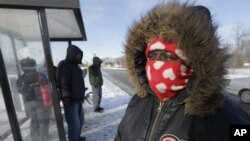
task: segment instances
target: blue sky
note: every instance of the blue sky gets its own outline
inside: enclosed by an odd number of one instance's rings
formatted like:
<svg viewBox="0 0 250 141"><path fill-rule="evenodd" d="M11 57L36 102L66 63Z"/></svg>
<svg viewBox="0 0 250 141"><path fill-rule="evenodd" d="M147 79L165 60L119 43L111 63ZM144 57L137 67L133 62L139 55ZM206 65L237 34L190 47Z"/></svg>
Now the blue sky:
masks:
<svg viewBox="0 0 250 141"><path fill-rule="evenodd" d="M81 42L72 42L81 48L84 52L83 62L91 62L94 51L100 58L109 57L118 57L123 56L123 45L126 34L129 27L133 22L133 21L137 20L149 10L157 4L165 1L163 0L80 0L83 19L85 26L86 33L87 37L87 41ZM250 28L250 17L248 13L250 13L250 7L249 9L250 1L248 0L197 0L195 4L200 4L208 7L210 10L214 20L219 25L218 32L223 42L232 42L232 27L239 26L243 28ZM67 43L61 43L61 46L66 46L59 51L52 45L52 51L56 52L53 56L55 63L65 57Z"/></svg>

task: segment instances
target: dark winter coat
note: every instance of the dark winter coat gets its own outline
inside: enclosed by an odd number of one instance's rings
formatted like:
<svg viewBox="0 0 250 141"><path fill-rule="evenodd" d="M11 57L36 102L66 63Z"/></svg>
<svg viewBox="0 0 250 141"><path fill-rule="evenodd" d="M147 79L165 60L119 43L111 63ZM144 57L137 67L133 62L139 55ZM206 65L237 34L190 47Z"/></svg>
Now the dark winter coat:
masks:
<svg viewBox="0 0 250 141"><path fill-rule="evenodd" d="M94 86L102 86L103 84L103 79L101 69L101 64L102 62L100 58L96 57L93 58L93 63L89 68L89 80L91 85Z"/></svg>
<svg viewBox="0 0 250 141"><path fill-rule="evenodd" d="M194 115L185 114L185 104L184 100L190 95L185 90L175 97L169 101L165 101L161 106L159 101L155 95L151 94L143 98L139 97L138 95L134 95L127 107L126 112L119 126L115 140L116 141L160 141L167 135L178 138L179 140L192 141L229 141L230 133L230 125L237 124L250 124L250 120L249 116L237 106L229 100L225 99L223 106L217 110L217 114L203 117Z"/></svg>
<svg viewBox="0 0 250 141"><path fill-rule="evenodd" d="M38 77L39 73L37 71L33 70L34 71L30 71L26 72L20 76L19 77L17 80L17 89L19 93L23 95L25 103L31 101L35 101L39 103L42 103L42 99Z"/></svg>
<svg viewBox="0 0 250 141"><path fill-rule="evenodd" d="M56 72L57 82L57 86L59 91L60 99L69 98L72 100L83 100L85 93L85 85L83 77L83 73L79 66L77 65L81 63L81 61L76 58L77 54L80 54L82 59L83 52L77 47L73 45L71 45L67 50L67 55L66 59L60 62L57 68Z"/></svg>
<svg viewBox="0 0 250 141"><path fill-rule="evenodd" d="M33 59L28 57L21 60L20 61L20 66L24 73L18 77L16 84L17 84L17 89L19 93L23 95L24 101L24 103L26 103L31 101L35 101L36 103L41 104L42 102L41 90L40 89L39 78L45 78L41 80L46 80L45 76L40 73L39 74L36 70L36 61Z"/></svg>
<svg viewBox="0 0 250 141"><path fill-rule="evenodd" d="M219 41L216 35L216 26L210 21L211 19L194 9L192 4L181 4L176 1L171 3L163 4L159 5L154 8L131 27L128 33L125 45L125 53L127 68L132 79L136 86L137 94L132 99L128 105L126 112L118 128L115 141L160 141L165 139L169 139L195 141L229 141L229 126L233 124L250 124L250 116L243 111L230 101L224 97L223 91L224 81L223 76L226 72L224 64L229 56L224 48L219 48ZM182 49L188 58L188 62L193 71L193 77L189 80L188 87L173 98L160 104L153 91L151 90L146 78L145 66L147 59L145 55L145 50L149 42L157 36L170 40L176 43L177 47Z"/></svg>

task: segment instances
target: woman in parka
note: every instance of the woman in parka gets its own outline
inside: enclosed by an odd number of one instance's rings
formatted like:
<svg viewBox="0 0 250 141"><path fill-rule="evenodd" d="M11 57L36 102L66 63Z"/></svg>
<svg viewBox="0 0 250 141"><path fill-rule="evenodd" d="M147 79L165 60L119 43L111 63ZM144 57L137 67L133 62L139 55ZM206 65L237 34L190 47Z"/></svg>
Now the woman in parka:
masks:
<svg viewBox="0 0 250 141"><path fill-rule="evenodd" d="M230 125L239 124L250 124L250 120L249 115L242 110L224 96L225 91L223 90L224 82L223 75L226 75L225 64L229 56L226 49L219 48L219 40L216 34L216 27L213 22L209 10L203 6L197 6L187 3L171 2L158 5L149 12L131 27L128 33L125 45L126 62L129 73L136 86L137 94L133 96L128 106L125 114L119 125L115 141L177 141L181 140L190 141L229 141L230 133Z"/></svg>

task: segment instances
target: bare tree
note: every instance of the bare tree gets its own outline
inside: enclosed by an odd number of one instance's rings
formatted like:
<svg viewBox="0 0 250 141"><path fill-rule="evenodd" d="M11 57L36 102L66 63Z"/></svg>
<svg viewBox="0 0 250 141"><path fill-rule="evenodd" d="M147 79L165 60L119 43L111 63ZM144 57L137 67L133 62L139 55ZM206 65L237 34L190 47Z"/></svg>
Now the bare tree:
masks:
<svg viewBox="0 0 250 141"><path fill-rule="evenodd" d="M235 49L232 53L233 56L232 57L230 60L230 66L233 68L238 68L243 66L243 64L246 60L246 53L248 52L249 44L250 38L249 40L250 34L250 29L247 29L241 26L237 26L232 29L233 33L233 37L235 41Z"/></svg>
<svg viewBox="0 0 250 141"><path fill-rule="evenodd" d="M244 51L243 56L243 63L250 63L250 39L248 40L243 41L243 46L245 47L243 53Z"/></svg>
<svg viewBox="0 0 250 141"><path fill-rule="evenodd" d="M125 67L125 56L121 56L121 57L116 58L116 61L120 68L121 67Z"/></svg>

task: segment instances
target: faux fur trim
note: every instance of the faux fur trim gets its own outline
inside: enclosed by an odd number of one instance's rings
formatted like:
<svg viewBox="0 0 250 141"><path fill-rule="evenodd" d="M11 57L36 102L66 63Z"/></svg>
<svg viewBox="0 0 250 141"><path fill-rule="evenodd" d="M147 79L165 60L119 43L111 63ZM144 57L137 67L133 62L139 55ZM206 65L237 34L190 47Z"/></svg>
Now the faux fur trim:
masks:
<svg viewBox="0 0 250 141"><path fill-rule="evenodd" d="M158 5L155 7L138 21L133 24L129 30L127 36L126 41L124 45L127 68L132 79L136 87L137 94L142 97L147 96L148 92L152 93L149 86L146 78L145 67L146 62L145 51L148 43L157 36L159 36L171 40L177 44L177 47L181 48L189 59L189 64L192 68L194 72L194 76L196 77L195 82L193 82L193 88L192 95L184 101L186 102L185 110L186 114L202 116L214 114L221 104L223 99L222 90L223 82L223 76L226 72L224 66L224 64L229 56L228 55L226 49L219 48L219 40L216 34L216 25L207 20L199 13L190 8L195 5L186 3L182 4L178 2L171 2Z"/></svg>

